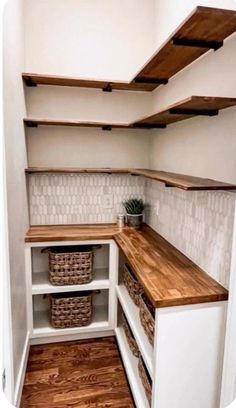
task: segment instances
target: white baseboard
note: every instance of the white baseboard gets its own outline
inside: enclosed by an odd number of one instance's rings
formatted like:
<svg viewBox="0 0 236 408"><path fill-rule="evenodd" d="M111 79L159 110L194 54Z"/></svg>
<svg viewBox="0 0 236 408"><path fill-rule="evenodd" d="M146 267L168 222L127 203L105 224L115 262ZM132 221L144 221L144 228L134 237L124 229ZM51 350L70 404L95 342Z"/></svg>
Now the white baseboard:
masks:
<svg viewBox="0 0 236 408"><path fill-rule="evenodd" d="M14 406L18 408L19 408L21 400L21 398L24 382L27 364L29 352L30 343L29 340L29 332L27 332L21 361L17 379L16 380L15 390L14 395Z"/></svg>

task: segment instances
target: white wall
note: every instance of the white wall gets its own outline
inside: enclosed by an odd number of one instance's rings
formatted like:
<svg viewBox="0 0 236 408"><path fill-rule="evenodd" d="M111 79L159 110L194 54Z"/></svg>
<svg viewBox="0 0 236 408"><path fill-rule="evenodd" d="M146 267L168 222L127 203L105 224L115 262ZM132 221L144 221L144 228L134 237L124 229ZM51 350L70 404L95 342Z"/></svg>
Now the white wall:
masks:
<svg viewBox="0 0 236 408"><path fill-rule="evenodd" d="M236 183L236 164L235 160L236 152L235 121L236 108L231 108L220 112L218 117L199 117L175 124L170 125L167 129L154 131L150 149L150 159L152 168L188 174L203 177L213 178L224 181ZM154 91L153 107L152 112L164 109L170 104L192 95L221 96L236 97L236 78L235 74L236 64L236 36L232 35L225 43L223 47L216 52L211 51L172 78L167 86L163 86ZM169 34L169 29L173 30L173 16L167 12L172 2L168 1L164 2L156 1L157 15L164 20L166 25L156 25L156 34L160 39ZM207 5L215 5L236 8L236 4L231 1L202 2ZM180 1L177 10L178 16L186 17L186 2ZM188 7L196 5L195 1L188 2Z"/></svg>
<svg viewBox="0 0 236 408"><path fill-rule="evenodd" d="M41 127L27 130L28 157L30 166L107 167L149 167L149 143L151 132L140 130L128 131L124 129L119 130L105 131L98 129L51 127ZM151 99L149 94L136 92L119 92L105 93L100 90L40 86L36 88L27 88L27 112L29 117L44 117L106 122L104 123L129 123L142 116L144 112L147 115L151 107Z"/></svg>
<svg viewBox="0 0 236 408"><path fill-rule="evenodd" d="M149 56L153 46L154 20L154 0L119 0L101 0L97 1L89 0L25 0L25 13L26 35L25 40L26 50L25 71L34 72L102 79L129 80L137 69Z"/></svg>
<svg viewBox="0 0 236 408"><path fill-rule="evenodd" d="M22 118L25 114L24 94L21 76L23 65L22 1L20 0L8 1L5 9L3 25L4 31L4 126L6 154L6 163L8 218L9 247L10 259L11 304L12 312L13 340L14 377L16 385L27 332L26 319L26 314L24 264L24 236L28 226L28 220L26 190L24 170L26 163L26 154L24 128L22 122Z"/></svg>
<svg viewBox="0 0 236 408"><path fill-rule="evenodd" d="M49 0L25 0L25 71L101 79L129 80L137 69L146 61L153 49L154 19L154 0L143 1L131 0L127 1L103 0L96 2L89 0ZM44 127L27 131L28 135L28 155L29 165L100 167L108 166L127 167L147 167L149 163L148 146L151 132L136 131L132 132L123 130L119 131L103 132L97 129L48 128ZM150 110L152 100L151 95L143 92L127 92L115 91L106 94L100 90L40 86L36 88L27 88L27 116L112 122L130 122L147 114Z"/></svg>
<svg viewBox="0 0 236 408"><path fill-rule="evenodd" d="M197 6L201 6L221 8L228 9L234 9L236 8L234 0L180 0L176 1L170 0L155 0L155 25L154 46L157 50L162 44L177 28L188 16Z"/></svg>

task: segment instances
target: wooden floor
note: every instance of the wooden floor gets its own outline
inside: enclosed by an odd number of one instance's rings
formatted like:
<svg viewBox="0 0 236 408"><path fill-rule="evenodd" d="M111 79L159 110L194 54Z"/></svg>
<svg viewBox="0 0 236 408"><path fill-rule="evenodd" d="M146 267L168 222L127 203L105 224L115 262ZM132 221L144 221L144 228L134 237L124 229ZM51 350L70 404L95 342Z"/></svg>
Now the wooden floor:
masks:
<svg viewBox="0 0 236 408"><path fill-rule="evenodd" d="M44 345L32 346L30 350L29 358L23 391L21 404L21 408L31 407L36 408L67 408L71 407L76 408L134 408L134 406L115 340L112 336L108 338Z"/></svg>

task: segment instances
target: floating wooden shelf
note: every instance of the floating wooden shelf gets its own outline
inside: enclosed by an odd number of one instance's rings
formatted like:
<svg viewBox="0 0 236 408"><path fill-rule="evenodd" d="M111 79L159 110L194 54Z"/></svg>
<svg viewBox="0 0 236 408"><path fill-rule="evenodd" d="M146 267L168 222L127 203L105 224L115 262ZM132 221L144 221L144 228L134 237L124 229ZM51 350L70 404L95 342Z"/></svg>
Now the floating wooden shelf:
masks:
<svg viewBox="0 0 236 408"><path fill-rule="evenodd" d="M44 119L30 118L25 118L24 122L27 127L50 126L65 126L101 128L103 130L112 130L112 128L125 129L141 129L164 128L168 125L175 122L185 120L193 117L202 115L205 116L214 116L218 114L219 110L234 106L236 105L236 98L196 96L192 96L170 106L166 109L155 114L132 123L111 123L89 122L69 120Z"/></svg>
<svg viewBox="0 0 236 408"><path fill-rule="evenodd" d="M97 174L95 173L104 174L130 174L131 170L126 168L65 168L59 167L61 168L45 167L30 167L26 169L25 168L25 172L29 174L32 173L78 173Z"/></svg>
<svg viewBox="0 0 236 408"><path fill-rule="evenodd" d="M214 190L236 190L236 185L226 183L204 178L190 176L186 175L167 172L154 170L142 169L133 169L123 168L119 169L115 168L100 168L102 169L94 168L87 169L77 168L59 168L37 167L30 167L24 170L27 174L38 173L65 173L100 174L129 174L135 176L141 176L150 179L158 181L164 183L168 187L174 187L189 191Z"/></svg>
<svg viewBox="0 0 236 408"><path fill-rule="evenodd" d="M148 128L161 127L161 126L165 127L170 124L178 121L182 121L191 118L195 116L214 116L218 114L219 110L234 106L236 105L236 98L213 97L199 96L192 96L170 106L166 109L135 123L136 127L143 126L147 126Z"/></svg>
<svg viewBox="0 0 236 408"><path fill-rule="evenodd" d="M23 73L23 78L27 86L48 85L53 85L79 87L97 88L107 92L114 90L151 91L162 84L166 84L170 78L211 49L216 50L222 46L225 39L236 31L236 11L198 6L157 51L134 78L131 82L102 81L47 75L42 75L34 73Z"/></svg>

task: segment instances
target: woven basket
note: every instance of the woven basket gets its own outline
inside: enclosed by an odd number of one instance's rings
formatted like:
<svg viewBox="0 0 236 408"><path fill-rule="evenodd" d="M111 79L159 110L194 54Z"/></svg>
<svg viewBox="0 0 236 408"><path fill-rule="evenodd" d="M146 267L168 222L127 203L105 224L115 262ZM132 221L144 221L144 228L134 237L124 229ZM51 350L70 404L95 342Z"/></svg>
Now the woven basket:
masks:
<svg viewBox="0 0 236 408"><path fill-rule="evenodd" d="M52 285L59 286L69 285L84 284L91 282L93 278L93 251L94 247L90 246L69 246L65 247L56 247L46 248L41 251L49 253L49 280Z"/></svg>
<svg viewBox="0 0 236 408"><path fill-rule="evenodd" d="M86 326L90 324L92 320L93 310L93 306L92 301L93 291L88 291L86 292L75 292L52 294L50 296L50 317L51 325L55 328L60 328L58 329Z"/></svg>
<svg viewBox="0 0 236 408"><path fill-rule="evenodd" d="M138 347L131 330L128 322L124 314L122 312L122 324L126 337L127 341L132 352L135 357L139 357L139 351Z"/></svg>
<svg viewBox="0 0 236 408"><path fill-rule="evenodd" d="M141 379L145 392L146 396L150 406L151 406L152 394L152 382L148 372L141 356L139 356L139 360L138 367L139 375Z"/></svg>
<svg viewBox="0 0 236 408"><path fill-rule="evenodd" d="M126 287L130 296L135 304L138 306L139 306L140 296L143 291L141 286L136 278L127 264L124 265L123 276L123 280Z"/></svg>
<svg viewBox="0 0 236 408"><path fill-rule="evenodd" d="M153 346L154 342L155 320L155 308L152 306L147 298L144 293L140 296L139 309L139 314L141 323L148 338L149 341Z"/></svg>

